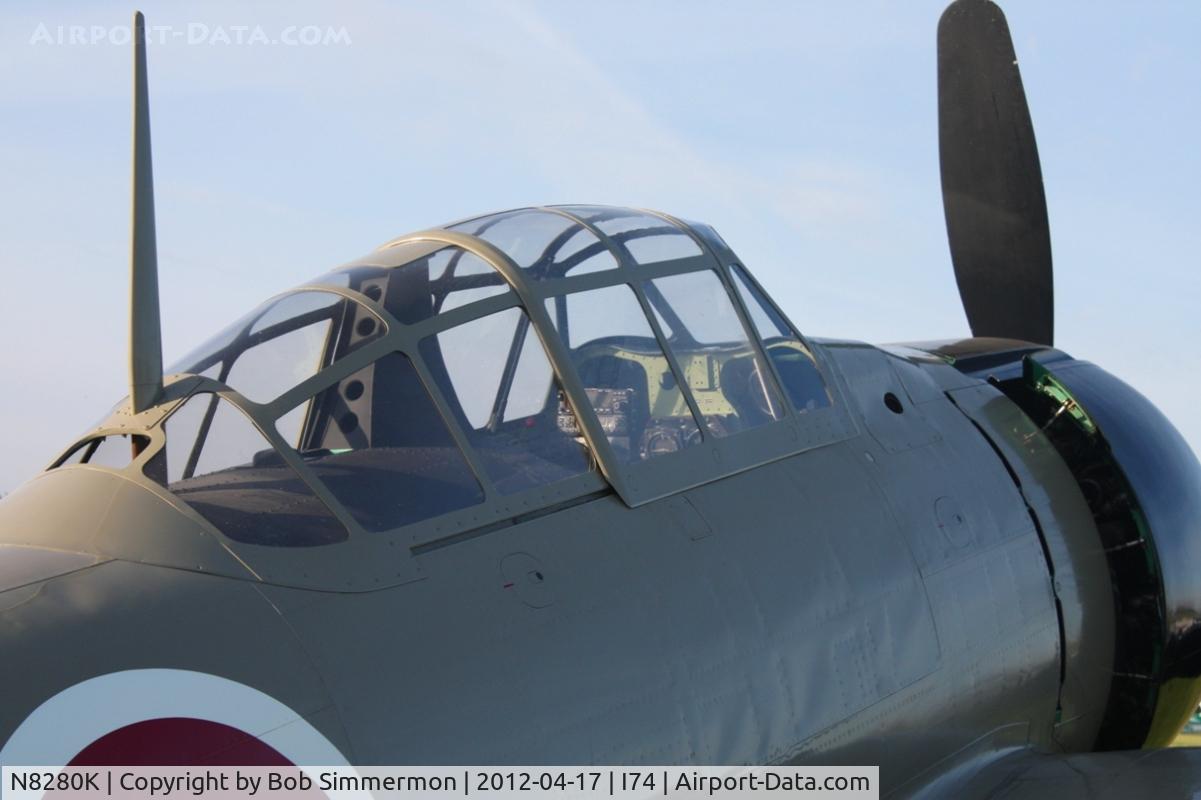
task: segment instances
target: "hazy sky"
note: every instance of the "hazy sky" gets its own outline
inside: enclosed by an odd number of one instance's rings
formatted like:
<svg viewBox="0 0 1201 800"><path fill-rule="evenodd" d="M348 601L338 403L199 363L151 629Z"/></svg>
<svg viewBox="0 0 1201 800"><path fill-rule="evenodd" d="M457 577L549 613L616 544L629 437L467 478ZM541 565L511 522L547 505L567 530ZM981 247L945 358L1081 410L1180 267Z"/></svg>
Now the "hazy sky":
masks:
<svg viewBox="0 0 1201 800"><path fill-rule="evenodd" d="M968 333L948 257L938 189L934 33L943 2L481 2L469 3L145 3L152 31L149 52L165 356L168 362L261 300L405 232L481 212L531 204L593 202L651 207L713 224L807 334L881 342L954 337ZM1005 2L1038 135L1052 227L1057 293L1057 345L1100 364L1148 394L1201 452L1198 300L1201 296L1201 3L1010 2ZM0 412L8 427L0 467L0 491L10 490L34 473L126 392L130 60L128 3L6 1L0 13L0 215L4 365Z"/></svg>

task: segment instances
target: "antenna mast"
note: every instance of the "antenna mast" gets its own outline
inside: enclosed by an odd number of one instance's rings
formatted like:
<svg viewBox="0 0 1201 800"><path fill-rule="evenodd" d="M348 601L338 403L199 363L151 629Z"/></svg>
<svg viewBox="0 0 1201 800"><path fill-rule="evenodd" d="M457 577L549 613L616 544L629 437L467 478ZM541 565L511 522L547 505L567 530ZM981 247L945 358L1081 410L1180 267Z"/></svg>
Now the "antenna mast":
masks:
<svg viewBox="0 0 1201 800"><path fill-rule="evenodd" d="M137 414L155 404L163 392L163 374L152 167L144 18L140 11L134 13L134 72L132 213L130 307L130 393L132 412Z"/></svg>

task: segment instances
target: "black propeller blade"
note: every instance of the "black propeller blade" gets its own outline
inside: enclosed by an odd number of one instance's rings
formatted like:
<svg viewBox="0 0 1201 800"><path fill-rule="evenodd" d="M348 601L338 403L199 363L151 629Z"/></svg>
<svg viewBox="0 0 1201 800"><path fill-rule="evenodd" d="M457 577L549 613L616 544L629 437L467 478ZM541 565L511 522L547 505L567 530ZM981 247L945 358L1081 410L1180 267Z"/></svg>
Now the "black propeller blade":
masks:
<svg viewBox="0 0 1201 800"><path fill-rule="evenodd" d="M1050 345L1053 341L1054 310L1051 250L1044 189L1033 128L1007 22L999 7L988 0L956 0L943 12L938 29L939 142L943 199L951 253L959 290L973 335L1019 339Z"/></svg>

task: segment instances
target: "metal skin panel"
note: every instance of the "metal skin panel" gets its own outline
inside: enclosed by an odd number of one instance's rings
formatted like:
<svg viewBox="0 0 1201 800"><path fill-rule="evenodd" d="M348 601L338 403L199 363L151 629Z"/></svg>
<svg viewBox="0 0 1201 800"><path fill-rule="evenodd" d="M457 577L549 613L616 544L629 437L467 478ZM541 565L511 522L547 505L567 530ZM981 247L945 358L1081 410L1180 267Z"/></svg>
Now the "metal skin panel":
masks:
<svg viewBox="0 0 1201 800"><path fill-rule="evenodd" d="M165 669L215 676L264 691L300 719L310 719L338 749L349 753L338 719L322 714L331 706L320 677L278 614L252 583L177 570L113 561L42 582L31 595L20 589L0 594L0 702L0 746L22 737L17 727L41 705L64 690L94 678L130 670ZM97 702L78 704L72 728L90 726L89 714L120 713L124 705L153 706L156 700L179 707L179 698L153 696L158 689L150 680L126 688L132 694L97 698ZM213 698L195 697L194 715L202 718ZM48 740L41 749L26 740L23 751L56 752L56 743ZM20 602L8 603L9 596L20 593ZM270 731L247 731L262 736Z"/></svg>
<svg viewBox="0 0 1201 800"><path fill-rule="evenodd" d="M1068 752L1089 749L1098 735L1110 686L1114 643L1114 615L1111 579L1104 550L1092 516L1073 476L1046 437L1018 407L992 386L983 385L951 393L952 400L988 437L1012 470L1033 516L1038 520L1054 570L1054 585L1064 624L1064 680L1059 699L1060 711L1055 733L1055 741Z"/></svg>
<svg viewBox="0 0 1201 800"><path fill-rule="evenodd" d="M881 771L888 788L921 786L928 776L984 754L993 758L1007 748L1027 746L1053 748L1052 731L1059 680L1059 627L1050 577L1038 535L1003 464L970 422L932 385L946 376L936 372L926 378L911 371L943 367L920 360L890 364L878 360L873 380L847 381L844 391L857 408L879 402L884 389L903 395L906 408L894 424L902 427L912 418L917 432L933 431L926 445L890 451L873 437L862 436L848 444L871 481L877 484L920 567L935 618L942 655L938 672L803 744L797 757L812 762L860 763L888 754ZM853 367L861 370L866 358L847 342L829 350L835 368L840 370L848 353ZM964 518L960 530L948 530L956 514ZM898 428L894 441L903 441L909 434ZM915 395L926 402L908 405Z"/></svg>
<svg viewBox="0 0 1201 800"><path fill-rule="evenodd" d="M926 421L920 408L913 408L913 403L893 368L891 359L875 347L860 344L830 346L827 351L835 361L844 382L844 391L849 391L859 415L871 435L889 454L926 445L938 439L938 434ZM885 402L885 396L890 393L901 402L902 411L891 410Z"/></svg>
<svg viewBox="0 0 1201 800"><path fill-rule="evenodd" d="M772 762L787 759L798 743L930 675L939 665L938 636L918 571L882 499L846 449L836 445L702 487L685 495L713 532L699 538L670 499L629 509L613 496L424 554L425 581L378 594L302 596L294 592L266 588L318 659L361 757L369 761L516 763ZM515 552L536 559L546 588L537 608L522 600L503 566ZM749 525L741 498L755 496L760 510ZM347 626L346 620L388 620L382 625Z"/></svg>
<svg viewBox="0 0 1201 800"><path fill-rule="evenodd" d="M932 575L962 560L1014 538L1036 538L1035 529L1005 468L968 420L953 407L942 393L926 393L927 402L915 403L896 377L895 359L881 358L877 363L878 381L848 381L849 391L861 407L876 408L889 418L893 441L923 441L923 447L890 448L876 441L862 440L864 461L871 465L874 477L879 481L924 575ZM857 368L864 360L857 350L839 348L833 351L840 370L854 352L852 362ZM903 398L904 412L898 415L888 410L880 398L889 390Z"/></svg>
<svg viewBox="0 0 1201 800"><path fill-rule="evenodd" d="M224 544L221 537L186 517L170 504L119 473L106 469L80 465L44 472L3 499L0 542L79 551L103 558L116 558L212 573L243 579L256 577Z"/></svg>
<svg viewBox="0 0 1201 800"><path fill-rule="evenodd" d="M43 581L94 565L99 561L98 557L81 553L69 552L33 546L0 545L0 592L18 588Z"/></svg>

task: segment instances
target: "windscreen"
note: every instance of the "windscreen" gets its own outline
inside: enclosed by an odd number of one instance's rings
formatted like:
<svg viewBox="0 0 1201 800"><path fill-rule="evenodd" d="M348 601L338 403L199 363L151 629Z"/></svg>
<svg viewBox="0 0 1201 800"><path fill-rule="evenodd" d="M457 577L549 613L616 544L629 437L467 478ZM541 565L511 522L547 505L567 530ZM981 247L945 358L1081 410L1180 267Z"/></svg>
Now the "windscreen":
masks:
<svg viewBox="0 0 1201 800"><path fill-rule="evenodd" d="M380 337L384 332L383 322L366 307L337 294L319 291L299 291L270 301L231 325L168 369L167 373L195 373L222 381L254 402L269 402L350 352Z"/></svg>

